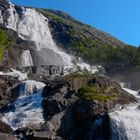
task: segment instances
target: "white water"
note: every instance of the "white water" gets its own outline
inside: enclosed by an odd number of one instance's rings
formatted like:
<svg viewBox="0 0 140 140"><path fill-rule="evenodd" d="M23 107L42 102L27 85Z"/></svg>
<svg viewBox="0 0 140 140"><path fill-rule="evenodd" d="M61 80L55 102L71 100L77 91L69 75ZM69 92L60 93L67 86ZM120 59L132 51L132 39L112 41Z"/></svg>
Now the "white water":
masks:
<svg viewBox="0 0 140 140"><path fill-rule="evenodd" d="M28 73L22 73L19 71L12 69L11 68L11 72L6 72L8 73L2 72L0 70L0 75L4 75L11 76L17 78L21 81L27 79L28 79L27 74Z"/></svg>
<svg viewBox="0 0 140 140"><path fill-rule="evenodd" d="M140 110L137 109L138 104L134 104L136 105L130 105L121 110L115 111L109 114L111 119L111 124L112 136L112 140L139 140L140 138Z"/></svg>
<svg viewBox="0 0 140 140"><path fill-rule="evenodd" d="M22 67L33 66L33 63L31 55L29 50L24 50L21 56L21 65Z"/></svg>
<svg viewBox="0 0 140 140"><path fill-rule="evenodd" d="M4 118L3 116L2 121L9 125L14 129L20 128L22 127L26 127L28 126L39 127L43 122L44 124L42 104L42 99L41 94L45 85L44 83L39 82L31 80L29 80L21 82L20 86L19 95L18 99L17 99L12 103L8 105L13 107L12 108L9 112L5 113L4 114Z"/></svg>
<svg viewBox="0 0 140 140"><path fill-rule="evenodd" d="M71 57L58 48L54 42L48 26L48 19L34 10L35 9L27 8L23 8L22 17L23 18L19 18L19 16L16 12L14 5L10 3L10 9L8 10L10 14L10 18L9 16L7 27L12 29L16 31L19 35L21 38L35 42L35 47L32 49L36 52L35 53L34 61L38 61L36 62L40 64L38 65L71 65ZM27 62L27 58L24 59L26 59L26 63ZM30 64L29 62L27 63L29 64ZM38 58L35 58L36 57Z"/></svg>
<svg viewBox="0 0 140 140"><path fill-rule="evenodd" d="M7 28L9 28L15 30L22 39L32 41L36 44L35 45L32 49L33 50L32 53L33 57L32 55L31 57L30 50L26 50L21 56L21 66L43 65L63 65L68 67L74 67L76 66L72 63L74 58L74 57L67 54L56 45L53 40L48 25L48 19L44 16L33 9L29 8L22 8L22 15L19 16L16 10L14 5L12 3L8 3L10 4L10 8L8 10L10 16L8 19L6 24ZM85 63L81 62L82 63L77 62L77 66L78 64L83 70L86 66L86 69L94 73L99 70L96 69L98 68L92 67L91 69L91 66ZM0 23L3 23L3 18L0 12Z"/></svg>
<svg viewBox="0 0 140 140"><path fill-rule="evenodd" d="M3 18L0 10L0 23L4 24L3 23Z"/></svg>
<svg viewBox="0 0 140 140"><path fill-rule="evenodd" d="M125 87L125 83L123 82L120 83L120 84L123 90L127 91L129 93L136 97L136 98L140 98L140 95L138 94L138 91L132 90L131 89ZM128 84L129 85L129 84ZM129 87L130 87L130 86Z"/></svg>
<svg viewBox="0 0 140 140"><path fill-rule="evenodd" d="M111 125L112 135L112 139L110 140L139 140L140 138L140 110L138 109L139 103L137 104L131 104L126 106L121 109L110 113L109 115L111 119ZM140 98L139 94L138 96L138 91L136 91L126 88L124 88L124 83L120 83L121 86L124 90L133 95L138 99Z"/></svg>

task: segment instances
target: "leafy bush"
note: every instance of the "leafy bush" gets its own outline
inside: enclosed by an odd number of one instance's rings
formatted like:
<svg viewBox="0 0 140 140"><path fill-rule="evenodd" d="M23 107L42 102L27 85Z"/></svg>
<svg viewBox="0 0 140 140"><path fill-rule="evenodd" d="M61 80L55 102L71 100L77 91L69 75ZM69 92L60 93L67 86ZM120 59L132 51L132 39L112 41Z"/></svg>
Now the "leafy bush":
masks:
<svg viewBox="0 0 140 140"><path fill-rule="evenodd" d="M7 42L8 39L8 35L7 34L4 30L0 29L0 62L4 56L5 46Z"/></svg>
<svg viewBox="0 0 140 140"><path fill-rule="evenodd" d="M110 100L114 98L113 96L108 96L110 95L105 94L105 90L107 89L98 88L95 86L86 86L84 87L83 87L79 89L78 90L79 96L84 99L92 100L96 100L104 102L108 102L106 101Z"/></svg>
<svg viewBox="0 0 140 140"><path fill-rule="evenodd" d="M15 46L16 41L17 37L18 37L16 33L13 33L12 36L9 36L6 30L2 29L0 29L0 60L1 62L4 56L5 51L12 48L14 46Z"/></svg>

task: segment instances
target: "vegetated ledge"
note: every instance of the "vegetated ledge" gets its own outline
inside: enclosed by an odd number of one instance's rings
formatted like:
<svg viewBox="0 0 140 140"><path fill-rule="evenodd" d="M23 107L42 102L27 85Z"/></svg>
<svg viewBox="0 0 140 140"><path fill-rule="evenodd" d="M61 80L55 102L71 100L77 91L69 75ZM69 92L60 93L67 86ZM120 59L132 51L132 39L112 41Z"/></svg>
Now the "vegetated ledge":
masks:
<svg viewBox="0 0 140 140"><path fill-rule="evenodd" d="M110 102L114 102L116 104L125 104L130 103L136 101L134 96L130 95L130 94L123 90L119 84L108 77L104 75L93 74L89 74L90 73L86 74L72 74L66 77L66 79L71 86L73 91L74 89L80 99L84 100L88 100L101 102L105 104Z"/></svg>

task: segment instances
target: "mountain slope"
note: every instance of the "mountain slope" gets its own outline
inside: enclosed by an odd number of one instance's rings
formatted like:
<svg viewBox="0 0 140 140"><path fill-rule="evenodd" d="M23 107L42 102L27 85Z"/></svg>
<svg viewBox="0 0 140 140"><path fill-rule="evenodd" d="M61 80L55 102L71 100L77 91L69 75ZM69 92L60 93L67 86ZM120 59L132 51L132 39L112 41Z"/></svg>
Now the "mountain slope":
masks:
<svg viewBox="0 0 140 140"><path fill-rule="evenodd" d="M78 21L77 21L67 14L59 11L43 9L24 8L19 6L8 3L6 0L1 0L0 7L1 14L0 15L0 21L2 25L6 29L10 29L15 31L20 38L21 38L26 42L32 42L32 45L26 45L22 49L21 58L16 57L22 61L20 65L15 61L18 65L15 67L20 66L25 67L35 65L71 65L84 61L91 65L102 65L107 71L114 70L123 69L127 69L130 67L139 67L140 63L140 49L126 44L120 41L114 37L108 34L91 27ZM1 63L3 65L7 53L3 53L5 54Z"/></svg>
<svg viewBox="0 0 140 140"><path fill-rule="evenodd" d="M59 46L60 46L66 49L68 53L74 54L83 58L87 63L94 64L99 64L104 66L105 67L110 69L110 67L115 68L113 69L119 68L123 69L121 68L129 67L135 65L139 65L140 51L140 50L132 46L126 44L120 41L114 37L108 34L91 27L78 21L77 21L68 15L60 11L51 10L43 9L36 9L44 15L49 19L49 27L50 27L53 38Z"/></svg>

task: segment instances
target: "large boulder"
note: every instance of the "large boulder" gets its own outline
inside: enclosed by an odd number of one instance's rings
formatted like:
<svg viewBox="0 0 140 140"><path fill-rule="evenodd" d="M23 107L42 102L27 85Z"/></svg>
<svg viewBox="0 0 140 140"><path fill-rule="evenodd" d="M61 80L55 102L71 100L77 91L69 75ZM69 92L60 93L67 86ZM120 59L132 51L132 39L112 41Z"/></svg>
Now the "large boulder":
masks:
<svg viewBox="0 0 140 140"><path fill-rule="evenodd" d="M13 98L13 91L15 87L19 84L19 80L11 76L7 76L1 75L0 78L0 107L3 107L4 106L15 98L14 96Z"/></svg>
<svg viewBox="0 0 140 140"><path fill-rule="evenodd" d="M0 133L12 133L13 132L12 128L8 125L1 121L0 122Z"/></svg>

